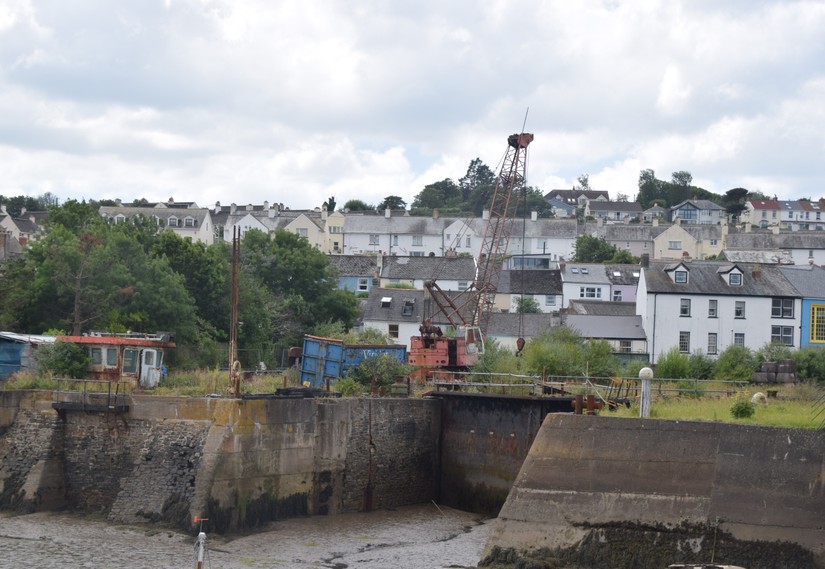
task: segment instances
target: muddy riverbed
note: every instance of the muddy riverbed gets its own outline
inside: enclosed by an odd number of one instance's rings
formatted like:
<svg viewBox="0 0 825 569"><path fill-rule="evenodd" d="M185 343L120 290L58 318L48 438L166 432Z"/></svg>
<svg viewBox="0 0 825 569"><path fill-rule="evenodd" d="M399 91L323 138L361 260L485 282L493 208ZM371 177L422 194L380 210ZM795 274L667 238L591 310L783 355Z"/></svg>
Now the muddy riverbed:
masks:
<svg viewBox="0 0 825 569"><path fill-rule="evenodd" d="M349 569L408 568L412 569L476 567L489 531L489 524L476 515L430 504L387 511L294 519L271 524L264 531L242 536L218 536L209 534L207 521L208 555L203 567L215 569L314 568ZM99 569L130 568L174 569L195 567L194 536L154 526L118 526L88 517L49 513L37 513L19 516L0 514L0 568L31 568L50 569L91 568Z"/></svg>

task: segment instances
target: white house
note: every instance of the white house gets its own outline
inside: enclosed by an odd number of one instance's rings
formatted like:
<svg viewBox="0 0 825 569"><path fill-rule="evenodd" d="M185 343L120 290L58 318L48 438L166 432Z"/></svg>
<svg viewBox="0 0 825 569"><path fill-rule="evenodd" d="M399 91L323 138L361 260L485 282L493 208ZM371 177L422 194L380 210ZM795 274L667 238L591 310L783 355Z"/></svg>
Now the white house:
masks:
<svg viewBox="0 0 825 569"><path fill-rule="evenodd" d="M683 353L701 352L713 356L735 343L756 351L771 341L799 347L801 296L778 267L753 264L706 261L677 261L673 262L652 262L642 272L637 291L637 314L641 316L649 345L652 363L656 363L662 354L675 346Z"/></svg>
<svg viewBox="0 0 825 569"><path fill-rule="evenodd" d="M402 216L387 209L382 216L369 213L347 213L344 220L342 250L342 254L382 254L402 256L440 256L444 254L442 239L443 228L449 223L444 219L433 217L412 217L401 211Z"/></svg>
<svg viewBox="0 0 825 569"><path fill-rule="evenodd" d="M140 217L154 221L162 229L169 229L183 238L209 245L214 244L214 230L209 209L201 208L168 207L162 204L154 207L112 206L101 206L98 210L101 216L110 223L120 223Z"/></svg>
<svg viewBox="0 0 825 569"><path fill-rule="evenodd" d="M604 265L568 262L560 265L564 306L571 300L580 299L602 301L611 301L611 284L606 274Z"/></svg>

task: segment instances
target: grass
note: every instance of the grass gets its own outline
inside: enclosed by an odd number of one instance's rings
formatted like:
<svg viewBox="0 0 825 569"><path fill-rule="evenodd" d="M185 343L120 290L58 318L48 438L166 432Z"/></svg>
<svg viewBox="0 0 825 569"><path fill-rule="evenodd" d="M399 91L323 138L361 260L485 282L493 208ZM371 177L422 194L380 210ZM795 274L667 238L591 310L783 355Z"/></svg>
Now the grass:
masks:
<svg viewBox="0 0 825 569"><path fill-rule="evenodd" d="M734 418L730 410L737 401L749 401L757 391L765 392L765 387L749 386L731 395L711 396L659 396L653 395L651 403L651 418L658 419L702 421L718 421L738 424L807 429L822 428L825 421L825 412L823 412L823 390L807 383L796 386L776 386L777 392L776 397L767 398L764 403L756 403L754 416L747 418ZM624 417L639 417L638 403L633 403L630 408L621 407L615 412L602 411L603 414Z"/></svg>
<svg viewBox="0 0 825 569"><path fill-rule="evenodd" d="M230 394L229 374L227 370L201 370L172 372L155 388L145 392L157 395L180 396L206 396L214 393L225 396ZM246 394L274 393L280 387L298 387L298 379L296 373L289 371L284 373L252 375L241 378L241 393Z"/></svg>

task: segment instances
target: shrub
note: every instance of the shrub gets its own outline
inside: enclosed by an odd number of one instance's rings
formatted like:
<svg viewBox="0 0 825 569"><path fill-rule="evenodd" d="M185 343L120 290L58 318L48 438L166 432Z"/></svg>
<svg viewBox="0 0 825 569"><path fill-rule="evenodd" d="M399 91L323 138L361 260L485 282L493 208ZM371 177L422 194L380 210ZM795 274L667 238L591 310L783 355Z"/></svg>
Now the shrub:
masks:
<svg viewBox="0 0 825 569"><path fill-rule="evenodd" d="M690 377L697 379L710 379L713 374L715 366L715 360L701 352L695 352L688 357Z"/></svg>
<svg viewBox="0 0 825 569"><path fill-rule="evenodd" d="M584 344L583 357L585 362L588 375L592 377L609 377L615 375L619 367L619 363L609 343L604 340L591 340Z"/></svg>
<svg viewBox="0 0 825 569"><path fill-rule="evenodd" d="M526 372L541 375L547 375L566 376L579 375L583 373L583 364L581 340L575 333L564 328L557 328L527 343L522 356Z"/></svg>
<svg viewBox="0 0 825 569"><path fill-rule="evenodd" d="M360 394L364 392L364 386L350 377L344 377L335 382L335 389L343 395L348 397Z"/></svg>
<svg viewBox="0 0 825 569"><path fill-rule="evenodd" d="M714 379L734 381L751 382L754 371L757 371L759 365L753 353L747 348L743 346L732 345L727 348L719 355L714 372Z"/></svg>
<svg viewBox="0 0 825 569"><path fill-rule="evenodd" d="M825 348L809 346L801 349L793 354L792 359L795 365L798 376L801 380L825 384Z"/></svg>
<svg viewBox="0 0 825 569"><path fill-rule="evenodd" d="M755 405L749 401L743 400L738 400L731 406L731 414L734 418L741 419L751 418L755 413Z"/></svg>
<svg viewBox="0 0 825 569"><path fill-rule="evenodd" d="M494 338L485 338L485 351L479 358L473 370L474 372L492 374L517 373L519 364L518 359L513 352L503 347Z"/></svg>
<svg viewBox="0 0 825 569"><path fill-rule="evenodd" d="M794 352L789 347L776 343L767 343L756 352L755 356L758 363L767 362L775 362L786 359L791 359Z"/></svg>
<svg viewBox="0 0 825 569"><path fill-rule="evenodd" d="M360 365L349 369L345 377L349 378L365 387L370 387L373 383L378 388L383 387L387 387L394 383L397 378L409 375L411 368L407 365L398 361L395 357L389 354L381 354L377 356L363 360Z"/></svg>
<svg viewBox="0 0 825 569"><path fill-rule="evenodd" d="M79 345L69 342L57 341L53 344L46 344L39 346L34 355L35 365L38 374L43 375L52 374L57 377L72 378L85 378L87 368L90 362L90 358L86 349Z"/></svg>
<svg viewBox="0 0 825 569"><path fill-rule="evenodd" d="M657 378L668 379L685 379L690 377L690 368L689 359L686 354L680 353L677 346L674 346L658 358L659 359L655 369L655 374Z"/></svg>

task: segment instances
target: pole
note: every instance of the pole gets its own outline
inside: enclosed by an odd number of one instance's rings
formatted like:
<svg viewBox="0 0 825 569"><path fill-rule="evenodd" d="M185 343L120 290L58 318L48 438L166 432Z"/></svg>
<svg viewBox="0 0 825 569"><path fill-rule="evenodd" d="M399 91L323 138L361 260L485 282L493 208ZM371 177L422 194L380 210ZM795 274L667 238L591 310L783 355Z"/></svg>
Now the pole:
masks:
<svg viewBox="0 0 825 569"><path fill-rule="evenodd" d="M206 534L201 531L198 535L196 544L197 550L197 558L196 569L203 569L204 554L206 547Z"/></svg>
<svg viewBox="0 0 825 569"><path fill-rule="evenodd" d="M237 359L238 343L239 280L240 246L240 240L241 234L240 227L236 226L233 229L233 239L231 269L231 290L229 344L229 381L230 389L235 398L240 398L240 364Z"/></svg>
<svg viewBox="0 0 825 569"><path fill-rule="evenodd" d="M648 367L645 367L640 370L639 375L641 382L640 418L645 418L650 416L651 396L651 380L653 377L653 373L652 369Z"/></svg>

